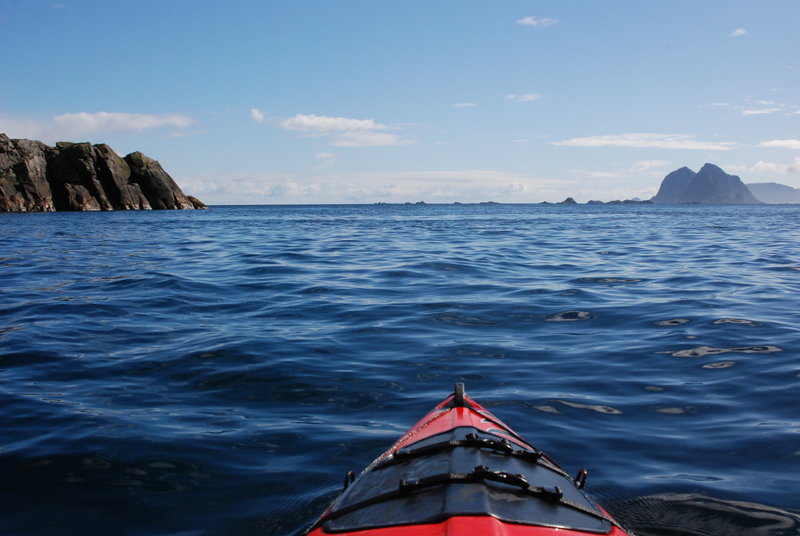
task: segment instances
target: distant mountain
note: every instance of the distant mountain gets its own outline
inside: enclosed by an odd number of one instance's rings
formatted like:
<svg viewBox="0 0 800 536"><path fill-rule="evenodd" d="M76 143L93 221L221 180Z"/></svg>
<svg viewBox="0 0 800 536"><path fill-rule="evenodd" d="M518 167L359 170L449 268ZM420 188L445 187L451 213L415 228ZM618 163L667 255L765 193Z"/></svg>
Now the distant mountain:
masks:
<svg viewBox="0 0 800 536"><path fill-rule="evenodd" d="M680 203L685 191L687 190L691 182L695 178L696 173L687 167L683 167L668 174L663 180L656 196L652 198L652 201L658 203Z"/></svg>
<svg viewBox="0 0 800 536"><path fill-rule="evenodd" d="M714 164L706 163L697 174L686 167L673 171L664 178L657 194L651 199L655 203L690 203L713 204L759 204L760 202L750 191L738 176L728 174Z"/></svg>
<svg viewBox="0 0 800 536"><path fill-rule="evenodd" d="M772 204L800 204L800 189L794 188L786 185L775 183L748 183L747 186L756 198L765 203Z"/></svg>

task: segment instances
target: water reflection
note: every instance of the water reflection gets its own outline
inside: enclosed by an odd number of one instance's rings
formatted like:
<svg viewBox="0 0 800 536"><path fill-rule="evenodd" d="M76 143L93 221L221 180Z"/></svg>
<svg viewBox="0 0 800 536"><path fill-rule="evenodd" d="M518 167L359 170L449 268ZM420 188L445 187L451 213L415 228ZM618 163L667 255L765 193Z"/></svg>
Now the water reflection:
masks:
<svg viewBox="0 0 800 536"><path fill-rule="evenodd" d="M800 513L767 506L753 502L729 501L692 493L666 493L632 499L615 506L612 513L639 536L779 536L800 534Z"/></svg>

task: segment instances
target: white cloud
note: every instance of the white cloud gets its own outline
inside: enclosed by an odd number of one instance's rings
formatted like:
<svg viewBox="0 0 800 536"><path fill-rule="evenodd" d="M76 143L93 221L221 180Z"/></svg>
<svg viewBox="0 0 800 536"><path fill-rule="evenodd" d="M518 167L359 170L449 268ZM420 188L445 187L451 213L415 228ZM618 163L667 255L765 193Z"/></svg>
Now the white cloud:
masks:
<svg viewBox="0 0 800 536"><path fill-rule="evenodd" d="M775 140L765 141L758 144L759 147L780 148L795 150L800 150L800 140L796 139L777 139Z"/></svg>
<svg viewBox="0 0 800 536"><path fill-rule="evenodd" d="M528 102L538 99L542 96L541 95L535 94L510 94L506 96L506 99L513 102L517 102L521 103Z"/></svg>
<svg viewBox="0 0 800 536"><path fill-rule="evenodd" d="M571 173L579 175L593 179L613 179L621 177L616 173L604 171L592 171L576 170L572 170Z"/></svg>
<svg viewBox="0 0 800 536"><path fill-rule="evenodd" d="M322 190L322 185L318 182L295 175L261 174L253 175L237 175L218 177L177 177L176 181L185 192L202 198L205 202L213 204L257 204L275 202L282 202L293 203L312 198Z"/></svg>
<svg viewBox="0 0 800 536"><path fill-rule="evenodd" d="M748 109L742 110L741 115L743 116L760 115L764 115L771 114L779 112L784 109L780 107L770 107L766 108Z"/></svg>
<svg viewBox="0 0 800 536"><path fill-rule="evenodd" d="M476 103L468 102L462 102L458 103L454 103L451 107L457 108L476 107L477 105Z"/></svg>
<svg viewBox="0 0 800 536"><path fill-rule="evenodd" d="M782 164L760 161L751 167L750 171L755 173L762 172L768 172L784 174L789 174L798 173L800 170L800 158L795 158L791 164Z"/></svg>
<svg viewBox="0 0 800 536"><path fill-rule="evenodd" d="M648 171L655 168L661 168L671 163L669 161L661 160L645 160L643 161L636 161L631 164L630 171L639 173Z"/></svg>
<svg viewBox="0 0 800 536"><path fill-rule="evenodd" d="M533 16L526 16L516 21L516 24L519 25L531 27L548 27L554 25L559 21L557 19L545 18L540 18Z"/></svg>
<svg viewBox="0 0 800 536"><path fill-rule="evenodd" d="M4 131L13 137L28 137L48 142L85 137L99 132L114 132L131 131L138 132L163 128L170 128L179 129L172 135L179 135L187 128L196 123L194 119L184 115L176 114L152 114L100 112L94 113L81 112L63 114L55 116L48 121L18 120L0 118L0 131Z"/></svg>
<svg viewBox="0 0 800 536"><path fill-rule="evenodd" d="M711 103L710 106L727 107L739 111L742 116L766 115L779 113L790 114L795 114L800 113L800 106L791 103L783 102L778 102L770 100L755 100L747 97L744 105L727 103Z"/></svg>
<svg viewBox="0 0 800 536"><path fill-rule="evenodd" d="M783 164L771 162L759 161L750 166L742 165L736 165L726 166L726 168L737 174L746 175L766 175L770 174L775 175L782 175L800 173L800 157L796 157L791 164Z"/></svg>
<svg viewBox="0 0 800 536"><path fill-rule="evenodd" d="M746 29L742 27L739 27L729 34L730 37L739 37L748 35L748 33Z"/></svg>
<svg viewBox="0 0 800 536"><path fill-rule="evenodd" d="M13 119L0 117L0 132L7 134L10 138L39 139L44 139L43 135L46 129L45 125L39 122L33 120L19 119Z"/></svg>
<svg viewBox="0 0 800 536"><path fill-rule="evenodd" d="M417 142L414 140L404 139L397 135L386 131L391 128L376 122L372 119L356 119L352 118L323 116L312 114L298 114L292 117L279 121L278 126L286 130L298 132L307 136L331 137L331 146L344 147L362 147L410 145Z"/></svg>
<svg viewBox="0 0 800 536"><path fill-rule="evenodd" d="M339 132L365 131L384 130L388 127L377 123L372 119L356 119L341 117L320 116L313 114L298 114L290 118L280 121L280 127L288 130L314 134L327 134Z"/></svg>
<svg viewBox="0 0 800 536"><path fill-rule="evenodd" d="M614 200L639 199L643 200L652 198L656 194L657 186L642 188L627 188L623 187L613 188L609 188L609 183L603 181L598 188L589 188L577 189L572 192L574 198L580 202L591 200L602 200L609 201ZM598 183L588 183L593 186Z"/></svg>
<svg viewBox="0 0 800 536"><path fill-rule="evenodd" d="M355 203L424 201L449 203L455 201L470 202L487 201L510 202L533 202L545 199L561 201L566 196L562 188L574 188L572 182L494 170L449 170L372 173L364 172L328 172L325 166L320 166L317 173L307 176L292 174L266 174L206 177L181 177L175 178L186 192L199 197L205 202L215 204L324 203Z"/></svg>
<svg viewBox="0 0 800 536"><path fill-rule="evenodd" d="M416 143L416 140L403 139L395 134L365 130L357 130L343 132L334 136L331 141L331 145L335 147L364 147L387 146L397 146L412 145Z"/></svg>
<svg viewBox="0 0 800 536"><path fill-rule="evenodd" d="M62 114L53 118L53 124L56 129L86 134L107 131L123 131L128 130L139 131L163 127L185 128L194 124L194 120L186 116L175 114L156 115L152 114L118 113L110 113L106 112L90 113L80 113Z"/></svg>
<svg viewBox="0 0 800 536"><path fill-rule="evenodd" d="M338 156L337 154L328 152L315 153L314 158L319 162L316 168L320 170L333 168L337 164Z"/></svg>
<svg viewBox="0 0 800 536"><path fill-rule="evenodd" d="M696 140L693 135L677 134L643 133L629 133L621 134L604 135L574 138L555 142L551 145L578 147L606 147L610 146L636 148L675 149L698 150L714 150L723 151L732 149L735 144L731 142L713 142Z"/></svg>
<svg viewBox="0 0 800 536"><path fill-rule="evenodd" d="M251 108L250 111L250 117L254 120L259 123L261 123L265 120L265 116L263 112L256 108Z"/></svg>

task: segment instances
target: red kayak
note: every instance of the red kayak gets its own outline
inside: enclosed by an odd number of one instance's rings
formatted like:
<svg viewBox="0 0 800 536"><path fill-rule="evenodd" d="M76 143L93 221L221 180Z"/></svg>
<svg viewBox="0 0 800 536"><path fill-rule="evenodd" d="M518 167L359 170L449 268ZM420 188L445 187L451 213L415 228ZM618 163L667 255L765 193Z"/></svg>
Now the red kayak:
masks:
<svg viewBox="0 0 800 536"><path fill-rule="evenodd" d="M464 394L463 384L457 384L454 393L432 410L357 477L350 472L345 479L345 490L305 534L313 536L332 534L366 536L574 536L590 534L630 536L613 518L582 491L586 476L582 469L573 479L544 453L531 445L479 404Z"/></svg>

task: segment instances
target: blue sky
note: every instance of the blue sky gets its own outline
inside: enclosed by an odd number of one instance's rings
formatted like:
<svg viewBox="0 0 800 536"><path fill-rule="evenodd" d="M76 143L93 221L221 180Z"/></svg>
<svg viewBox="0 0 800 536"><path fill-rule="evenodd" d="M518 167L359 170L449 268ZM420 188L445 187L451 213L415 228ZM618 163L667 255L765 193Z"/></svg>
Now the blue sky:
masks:
<svg viewBox="0 0 800 536"><path fill-rule="evenodd" d="M709 161L749 182L778 182L800 188L800 3L796 0L392 1L368 0L216 1L0 0L0 130L13 138L108 143L121 154L139 150L158 160L185 190L211 204L274 203L470 202L483 201L519 202L652 197L665 174L684 165L696 170Z"/></svg>

